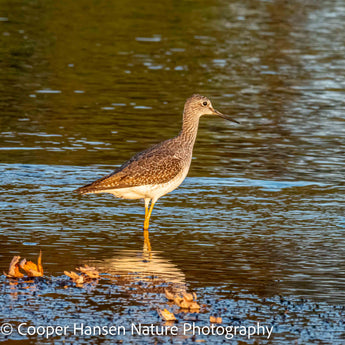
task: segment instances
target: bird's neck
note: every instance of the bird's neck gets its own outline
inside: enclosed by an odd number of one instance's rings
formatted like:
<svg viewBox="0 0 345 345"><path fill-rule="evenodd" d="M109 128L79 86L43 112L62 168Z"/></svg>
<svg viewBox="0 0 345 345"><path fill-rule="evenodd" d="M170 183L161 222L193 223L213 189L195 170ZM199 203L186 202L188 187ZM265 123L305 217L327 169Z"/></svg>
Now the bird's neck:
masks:
<svg viewBox="0 0 345 345"><path fill-rule="evenodd" d="M184 112L183 117L182 131L179 134L179 138L185 143L183 144L188 144L192 146L193 148L197 135L198 128L199 122L199 117L196 116L187 112Z"/></svg>

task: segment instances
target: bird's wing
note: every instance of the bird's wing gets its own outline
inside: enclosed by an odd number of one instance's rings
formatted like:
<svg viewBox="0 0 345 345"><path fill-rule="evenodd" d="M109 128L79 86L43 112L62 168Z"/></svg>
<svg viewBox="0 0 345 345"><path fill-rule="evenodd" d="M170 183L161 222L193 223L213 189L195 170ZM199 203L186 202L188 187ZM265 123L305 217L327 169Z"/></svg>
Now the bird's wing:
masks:
<svg viewBox="0 0 345 345"><path fill-rule="evenodd" d="M78 188L76 192L83 194L109 190L113 189L133 187L135 186L166 183L172 179L181 172L183 168L181 160L174 155L174 151L167 145L161 145L165 143L161 143L145 151L139 153L133 157L112 173L85 186Z"/></svg>

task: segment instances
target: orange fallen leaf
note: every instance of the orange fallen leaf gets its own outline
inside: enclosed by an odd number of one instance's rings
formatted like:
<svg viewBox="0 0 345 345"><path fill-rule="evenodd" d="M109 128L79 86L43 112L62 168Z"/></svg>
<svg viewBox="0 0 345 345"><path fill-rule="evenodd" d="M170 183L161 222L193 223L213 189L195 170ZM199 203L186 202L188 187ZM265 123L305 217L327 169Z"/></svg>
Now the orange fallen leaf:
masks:
<svg viewBox="0 0 345 345"><path fill-rule="evenodd" d="M64 274L71 278L76 284L77 287L83 287L83 284L86 283L94 282L94 279L98 279L99 277L99 273L96 269L95 267L91 267L85 264L85 265L75 269L81 272L81 274L80 275L72 271L71 272L65 271L64 270Z"/></svg>
<svg viewBox="0 0 345 345"><path fill-rule="evenodd" d="M82 278L81 276L76 273L72 271L71 272L65 271L64 270L64 274L71 278L74 281L79 280L77 279Z"/></svg>
<svg viewBox="0 0 345 345"><path fill-rule="evenodd" d="M174 296L174 299L173 300L176 305L180 306L180 305L183 300L184 299L179 296Z"/></svg>
<svg viewBox="0 0 345 345"><path fill-rule="evenodd" d="M194 297L193 294L185 292L183 293L183 297L186 301L190 302L193 301Z"/></svg>
<svg viewBox="0 0 345 345"><path fill-rule="evenodd" d="M92 279L96 279L99 278L99 273L96 269L95 267L91 267L86 264L85 264L83 268L82 266L76 269L78 270L87 276Z"/></svg>
<svg viewBox="0 0 345 345"><path fill-rule="evenodd" d="M19 264L18 263L20 259L20 256L14 256L10 264L9 268L9 272L7 275L4 271L5 276L9 278L22 278L24 275L20 272L19 268Z"/></svg>
<svg viewBox="0 0 345 345"><path fill-rule="evenodd" d="M189 308L191 311L198 311L200 310L200 306L196 301L192 301L191 303L190 301Z"/></svg>
<svg viewBox="0 0 345 345"><path fill-rule="evenodd" d="M166 289L164 290L166 298L171 301L173 301L175 296L174 295L174 294L170 292Z"/></svg>
<svg viewBox="0 0 345 345"><path fill-rule="evenodd" d="M183 297L177 296L179 295L174 296L174 301L176 305L183 309L189 309L190 311L197 312L200 310L200 306L196 301L196 295L197 294L193 293L194 294L186 293L187 292L183 293ZM195 301L194 299L195 297Z"/></svg>
<svg viewBox="0 0 345 345"><path fill-rule="evenodd" d="M175 315L166 309L162 310L159 310L158 308L158 312L161 317L166 321L176 321L176 319Z"/></svg>
<svg viewBox="0 0 345 345"><path fill-rule="evenodd" d="M180 297L176 297L174 300L174 301L180 308L185 309L189 309L189 305L190 303L184 299Z"/></svg>
<svg viewBox="0 0 345 345"><path fill-rule="evenodd" d="M40 251L40 254L38 258L37 265L31 261L26 261L28 260L24 259L20 262L19 266L25 271L29 278L30 277L36 277L43 276L43 268L41 262L42 253Z"/></svg>
<svg viewBox="0 0 345 345"><path fill-rule="evenodd" d="M82 275L78 275L78 274L72 271L71 272L65 271L64 270L64 274L71 278L76 284L77 287L81 287L83 285L84 281L84 277Z"/></svg>
<svg viewBox="0 0 345 345"><path fill-rule="evenodd" d="M222 318L220 317L210 316L210 322L213 323L220 323L218 324L222 323Z"/></svg>

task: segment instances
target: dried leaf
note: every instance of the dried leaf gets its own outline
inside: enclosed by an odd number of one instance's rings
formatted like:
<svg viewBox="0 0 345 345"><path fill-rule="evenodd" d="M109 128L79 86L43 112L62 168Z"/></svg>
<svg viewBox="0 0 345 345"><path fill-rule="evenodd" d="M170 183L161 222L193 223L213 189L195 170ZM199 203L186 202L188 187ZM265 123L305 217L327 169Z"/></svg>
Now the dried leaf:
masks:
<svg viewBox="0 0 345 345"><path fill-rule="evenodd" d="M19 265L25 272L28 276L29 277L36 277L43 276L43 268L41 262L41 258L42 254L40 251L40 254L38 258L38 262L37 265L34 263L25 259L22 260Z"/></svg>
<svg viewBox="0 0 345 345"><path fill-rule="evenodd" d="M43 277L43 267L41 262L42 258L42 253L40 250L40 254L38 258L37 264L38 268L38 272L40 272Z"/></svg>
<svg viewBox="0 0 345 345"><path fill-rule="evenodd" d="M71 278L71 279L75 281L76 280L77 280L82 276L80 276L76 273L72 271L71 272L65 271L64 270L64 274Z"/></svg>
<svg viewBox="0 0 345 345"><path fill-rule="evenodd" d="M185 300L186 299L182 299L180 302L180 305L179 303L180 308L185 309L189 309L190 305L190 302Z"/></svg>
<svg viewBox="0 0 345 345"><path fill-rule="evenodd" d="M162 310L158 310L159 313L162 318L166 321L176 321L176 319L175 315L166 309Z"/></svg>
<svg viewBox="0 0 345 345"><path fill-rule="evenodd" d="M213 323L222 323L222 318L220 317L210 316L210 322Z"/></svg>
<svg viewBox="0 0 345 345"><path fill-rule="evenodd" d="M173 301L175 297L173 293L170 292L166 289L164 290L166 298L171 301Z"/></svg>
<svg viewBox="0 0 345 345"><path fill-rule="evenodd" d="M80 285L81 287L84 282L84 277L82 275L78 275L78 274L72 271L71 272L65 271L64 270L64 274L71 278L73 281L74 282L76 283L79 288Z"/></svg>
<svg viewBox="0 0 345 345"><path fill-rule="evenodd" d="M20 256L14 256L10 264L9 268L9 272L7 275L4 271L5 276L9 278L21 278L24 276L19 270L19 265L18 263L20 259Z"/></svg>
<svg viewBox="0 0 345 345"><path fill-rule="evenodd" d="M190 301L189 308L191 310L196 311L200 310L200 306L196 301L192 301L191 303Z"/></svg>
<svg viewBox="0 0 345 345"><path fill-rule="evenodd" d="M179 306L180 308L185 309L189 309L190 311L197 312L200 310L200 306L194 299L193 301L194 297L196 300L196 295L194 292L193 294L189 293L183 293L183 298L179 296L175 296L174 299L175 304Z"/></svg>
<svg viewBox="0 0 345 345"><path fill-rule="evenodd" d="M91 267L85 264L85 265L80 267L76 269L82 273L79 275L73 271L69 272L64 270L64 274L71 278L78 288L79 287L83 287L83 284L89 282L93 279L95 279L99 278L99 273L96 269L95 267Z"/></svg>
<svg viewBox="0 0 345 345"><path fill-rule="evenodd" d="M174 303L180 307L181 307L181 303L183 300L184 299L179 296L174 296Z"/></svg>
<svg viewBox="0 0 345 345"><path fill-rule="evenodd" d="M100 278L99 277L99 273L96 269L95 267L91 267L85 264L83 268L82 266L76 269L78 270L89 277L89 278L94 279Z"/></svg>
<svg viewBox="0 0 345 345"><path fill-rule="evenodd" d="M20 262L19 266L24 270L28 277L35 277L42 276L42 273L38 271L38 269L37 265L30 261L26 261L26 259L24 259Z"/></svg>
<svg viewBox="0 0 345 345"><path fill-rule="evenodd" d="M183 293L183 297L186 301L190 302L193 301L194 296L193 295L193 294L185 292Z"/></svg>

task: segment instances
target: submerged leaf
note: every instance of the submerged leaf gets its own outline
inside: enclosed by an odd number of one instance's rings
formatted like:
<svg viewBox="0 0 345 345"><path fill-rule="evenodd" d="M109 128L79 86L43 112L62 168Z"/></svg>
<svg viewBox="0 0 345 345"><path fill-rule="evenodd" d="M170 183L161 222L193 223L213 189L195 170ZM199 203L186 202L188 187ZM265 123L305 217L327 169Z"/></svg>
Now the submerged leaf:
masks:
<svg viewBox="0 0 345 345"><path fill-rule="evenodd" d="M222 323L222 319L221 317L211 316L210 317L210 322L213 323Z"/></svg>

